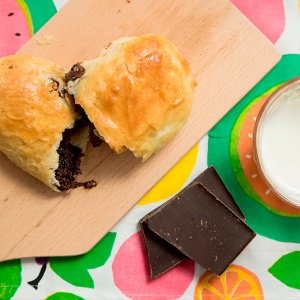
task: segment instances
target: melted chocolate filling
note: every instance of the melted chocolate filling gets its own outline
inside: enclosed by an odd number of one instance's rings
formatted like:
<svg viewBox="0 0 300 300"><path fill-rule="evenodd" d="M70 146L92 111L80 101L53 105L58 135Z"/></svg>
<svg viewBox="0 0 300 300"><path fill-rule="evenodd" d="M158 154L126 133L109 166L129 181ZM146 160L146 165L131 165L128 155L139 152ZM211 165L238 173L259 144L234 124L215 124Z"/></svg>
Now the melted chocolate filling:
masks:
<svg viewBox="0 0 300 300"><path fill-rule="evenodd" d="M74 189L82 186L86 189L90 189L97 186L97 183L93 180L82 183L80 183L75 180L75 176L81 174L80 166L82 157L86 154L82 153L80 148L73 146L70 142L71 137L82 128L87 126L89 124L89 120L87 118L83 118L75 122L75 127L70 129L66 129L63 133L63 138L61 142L57 151L59 155L59 165L57 170L55 170L55 176L59 183L57 187L60 191L65 191L70 189Z"/></svg>
<svg viewBox="0 0 300 300"><path fill-rule="evenodd" d="M94 133L95 127L93 123L89 122L89 139L92 144L94 148L97 147L99 147L103 141L101 138Z"/></svg>
<svg viewBox="0 0 300 300"><path fill-rule="evenodd" d="M82 186L84 186L85 189L90 189L97 186L97 185L96 181L92 180L90 181L85 182L83 183L77 183L77 187Z"/></svg>
<svg viewBox="0 0 300 300"><path fill-rule="evenodd" d="M75 108L75 112L79 113L82 117L88 119L86 114L82 107L78 104L75 104ZM73 98L75 97L73 96L72 96ZM75 103L75 99L74 102Z"/></svg>
<svg viewBox="0 0 300 300"><path fill-rule="evenodd" d="M66 129L63 133L63 137L61 142L57 151L59 155L59 165L55 173L55 177L58 181L60 185L56 187L61 191L64 191L82 186L87 189L90 189L97 186L97 183L93 180L82 183L80 183L75 180L75 176L81 174L80 166L82 157L86 154L82 153L80 148L73 146L70 142L72 136L82 128L88 125L90 130L89 135L89 139L94 147L98 147L102 142L102 141L99 137L95 135L94 131L95 127L88 119L82 107L74 102L73 98L76 113L77 112L80 114L82 118L76 121L74 128ZM81 77L85 73L85 69L78 63L72 66L72 68L70 72L65 75L65 77L68 81L71 80L75 80ZM58 90L59 86L59 82L52 78L53 84L53 90L58 91L61 98L65 96Z"/></svg>
<svg viewBox="0 0 300 300"><path fill-rule="evenodd" d="M59 183L58 189L61 191L64 191L77 188L77 183L74 177L81 173L80 166L81 160L84 155L81 151L81 149L77 147L72 145L70 142L71 137L80 129L85 126L87 126L87 119L81 119L75 122L75 127L71 129L66 129L63 133L63 138L61 142L57 151L59 155L59 165L57 170L55 170L55 176Z"/></svg>
<svg viewBox="0 0 300 300"><path fill-rule="evenodd" d="M65 129L62 140L57 151L59 155L59 165L55 172L55 177L58 181L60 185L56 187L61 191L64 191L82 186L87 189L90 189L97 186L97 184L94 180L88 181L84 183L80 183L75 180L75 176L81 174L80 166L82 157L86 155L82 152L80 148L74 146L70 143L71 137L81 129L91 124L86 115L84 111L80 105L75 105L75 111L79 113L82 118L76 121L74 127L70 129ZM51 78L53 82L52 90L58 91L60 97L64 98L64 94L59 91L59 82ZM89 138L94 146L94 132L90 133Z"/></svg>
<svg viewBox="0 0 300 300"><path fill-rule="evenodd" d="M66 72L65 78L69 81L74 81L78 78L80 78L85 74L85 70L84 67L81 66L79 62L76 64L74 64L70 71L67 74Z"/></svg>

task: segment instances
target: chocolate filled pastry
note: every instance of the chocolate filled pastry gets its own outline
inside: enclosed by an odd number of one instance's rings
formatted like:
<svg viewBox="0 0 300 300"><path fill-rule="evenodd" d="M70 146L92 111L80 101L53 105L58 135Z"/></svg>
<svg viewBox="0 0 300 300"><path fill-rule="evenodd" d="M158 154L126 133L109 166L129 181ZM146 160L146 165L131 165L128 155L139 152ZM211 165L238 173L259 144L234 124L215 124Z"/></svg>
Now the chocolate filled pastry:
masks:
<svg viewBox="0 0 300 300"><path fill-rule="evenodd" d="M79 175L81 162L87 144L89 133L88 119L83 117L80 113L75 112L75 108L64 89L66 82L64 69L50 61L26 55L14 55L0 59L0 150L13 162L31 175L37 178L56 191L63 191L78 187L74 176Z"/></svg>
<svg viewBox="0 0 300 300"><path fill-rule="evenodd" d="M93 131L95 137L104 141L119 154L128 149L137 157L141 157L144 161L167 144L170 139L182 128L190 115L194 90L196 82L191 76L190 66L171 42L159 35L149 34L141 36L122 38L111 43L100 52L99 57L93 60L81 62L74 65L70 72L66 74L67 84L66 89L70 95L74 96L76 104L81 106L89 119L95 127Z"/></svg>

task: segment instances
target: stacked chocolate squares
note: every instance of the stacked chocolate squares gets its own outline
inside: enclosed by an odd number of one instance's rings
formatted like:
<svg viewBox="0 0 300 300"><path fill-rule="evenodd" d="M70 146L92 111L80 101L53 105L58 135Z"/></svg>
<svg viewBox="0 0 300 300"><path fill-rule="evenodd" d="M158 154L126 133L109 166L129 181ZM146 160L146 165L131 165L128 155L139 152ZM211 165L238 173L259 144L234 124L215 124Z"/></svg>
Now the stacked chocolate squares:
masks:
<svg viewBox="0 0 300 300"><path fill-rule="evenodd" d="M185 259L190 258L203 267L220 276L232 262L252 240L257 234L245 224L245 217L213 166L211 166L201 174L185 188L174 197L162 205L148 214L140 220L140 224L149 260L151 273L151 277L155 278L164 273Z"/></svg>

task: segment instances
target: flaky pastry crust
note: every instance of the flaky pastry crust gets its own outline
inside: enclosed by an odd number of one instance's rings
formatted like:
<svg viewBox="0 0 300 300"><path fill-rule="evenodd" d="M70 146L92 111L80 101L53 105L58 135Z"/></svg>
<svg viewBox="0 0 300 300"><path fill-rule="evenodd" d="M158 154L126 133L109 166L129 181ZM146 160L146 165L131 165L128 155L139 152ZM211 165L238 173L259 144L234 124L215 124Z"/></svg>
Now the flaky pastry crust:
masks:
<svg viewBox="0 0 300 300"><path fill-rule="evenodd" d="M42 181L56 191L59 183L55 177L55 171L58 167L59 156L57 152L62 136L62 132L67 128L73 127L75 120L78 116L73 110L70 103L63 93L63 88L66 83L64 78L65 74L65 70L59 66L50 61L43 59L25 55L14 55L0 59L0 150L7 155L8 158L25 171Z"/></svg>
<svg viewBox="0 0 300 300"><path fill-rule="evenodd" d="M75 102L83 107L90 121L94 124L100 135L117 153L121 153L127 149L131 150L136 157L142 157L144 161L164 146L183 126L190 115L194 90L196 82L191 76L191 72L189 64L172 43L160 35L152 34L142 35L142 36L119 39L111 43L100 52L99 57L93 60L82 62L81 64L86 70L82 77L68 82L67 91L75 96Z"/></svg>

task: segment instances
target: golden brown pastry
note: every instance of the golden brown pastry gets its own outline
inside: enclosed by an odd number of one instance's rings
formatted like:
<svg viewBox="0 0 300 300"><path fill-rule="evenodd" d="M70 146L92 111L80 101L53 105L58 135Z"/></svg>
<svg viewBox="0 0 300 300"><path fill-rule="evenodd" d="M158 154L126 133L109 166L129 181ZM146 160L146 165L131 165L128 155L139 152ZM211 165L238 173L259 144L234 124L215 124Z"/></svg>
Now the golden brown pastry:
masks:
<svg viewBox="0 0 300 300"><path fill-rule="evenodd" d="M75 97L75 103L81 106L96 129L96 134L107 142L117 153L121 153L127 149L131 150L136 157L142 157L144 161L164 146L183 126L190 115L194 90L196 82L191 76L190 66L171 42L159 35L149 34L135 37L122 38L113 42L101 51L98 58L76 64L66 76L68 80L67 91Z"/></svg>
<svg viewBox="0 0 300 300"><path fill-rule="evenodd" d="M88 133L87 121L74 111L70 102L66 96L63 89L65 85L65 70L52 62L44 59L23 55L15 55L0 59L0 150L7 155L9 159L25 171L37 178L56 191L61 191L76 187L76 182L74 178L80 171L80 162L87 143Z"/></svg>

